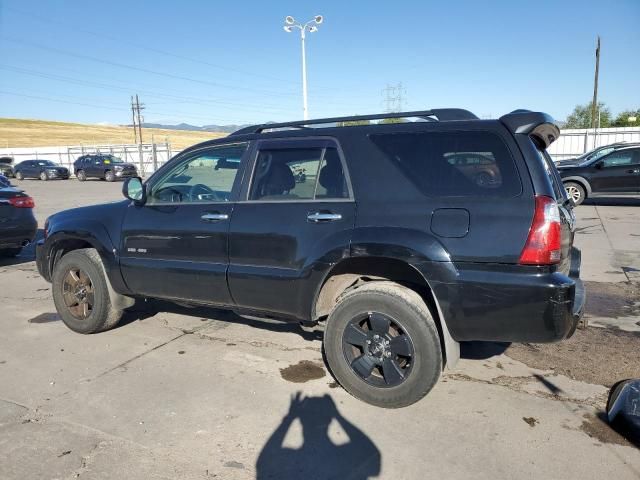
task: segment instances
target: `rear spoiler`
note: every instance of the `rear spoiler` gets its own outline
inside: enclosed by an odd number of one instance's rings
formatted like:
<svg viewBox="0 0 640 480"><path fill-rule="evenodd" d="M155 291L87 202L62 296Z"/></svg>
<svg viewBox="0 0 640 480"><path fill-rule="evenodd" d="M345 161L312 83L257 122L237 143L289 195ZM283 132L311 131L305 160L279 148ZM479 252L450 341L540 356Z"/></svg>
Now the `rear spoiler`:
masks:
<svg viewBox="0 0 640 480"><path fill-rule="evenodd" d="M531 136L543 143L546 148L560 136L560 128L552 117L545 113L526 110L516 110L499 118L500 120L513 134L522 134Z"/></svg>

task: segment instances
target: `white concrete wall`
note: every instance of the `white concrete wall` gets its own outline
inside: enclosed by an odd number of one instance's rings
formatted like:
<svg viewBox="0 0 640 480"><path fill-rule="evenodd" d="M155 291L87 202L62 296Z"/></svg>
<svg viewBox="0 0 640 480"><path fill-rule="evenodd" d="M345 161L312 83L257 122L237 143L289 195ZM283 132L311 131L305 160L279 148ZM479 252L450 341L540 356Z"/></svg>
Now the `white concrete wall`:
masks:
<svg viewBox="0 0 640 480"><path fill-rule="evenodd" d="M622 128L584 129L562 129L560 138L549 147L548 151L554 160L559 160L578 156L597 147L623 141L630 142L640 142L640 127L626 127Z"/></svg>

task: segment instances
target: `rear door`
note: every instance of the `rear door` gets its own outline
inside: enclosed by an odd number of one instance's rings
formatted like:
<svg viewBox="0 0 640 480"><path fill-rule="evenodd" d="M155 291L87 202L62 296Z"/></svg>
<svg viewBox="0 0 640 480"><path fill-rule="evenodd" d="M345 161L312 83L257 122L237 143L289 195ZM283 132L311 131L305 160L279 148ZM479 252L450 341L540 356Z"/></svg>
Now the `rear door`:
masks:
<svg viewBox="0 0 640 480"><path fill-rule="evenodd" d="M639 149L628 149L617 150L603 157L592 165L591 187L593 192L600 193L629 193L638 191L638 180L640 176L638 173L640 166L637 162Z"/></svg>
<svg viewBox="0 0 640 480"><path fill-rule="evenodd" d="M229 243L230 247L229 284L232 296L239 306L250 309L264 310L286 316L305 319L309 312L309 299L316 293L308 290L317 283L310 281L311 277L320 275L339 260L349 255L349 243L355 220L355 206L344 160L335 141L330 139L260 140L253 156L252 179L243 192L241 201L236 205L231 223Z"/></svg>

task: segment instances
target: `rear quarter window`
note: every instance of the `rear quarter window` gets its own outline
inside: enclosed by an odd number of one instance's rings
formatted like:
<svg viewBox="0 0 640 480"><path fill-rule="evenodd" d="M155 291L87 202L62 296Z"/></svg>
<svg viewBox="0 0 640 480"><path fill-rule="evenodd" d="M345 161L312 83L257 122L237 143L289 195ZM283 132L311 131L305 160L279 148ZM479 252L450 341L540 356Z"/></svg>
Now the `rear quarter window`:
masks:
<svg viewBox="0 0 640 480"><path fill-rule="evenodd" d="M514 161L507 147L500 137L490 132L475 131L471 132L457 131L455 132L430 132L379 134L370 135L370 140L394 163L403 171L410 181L415 184L426 196L512 197L521 194L522 186Z"/></svg>

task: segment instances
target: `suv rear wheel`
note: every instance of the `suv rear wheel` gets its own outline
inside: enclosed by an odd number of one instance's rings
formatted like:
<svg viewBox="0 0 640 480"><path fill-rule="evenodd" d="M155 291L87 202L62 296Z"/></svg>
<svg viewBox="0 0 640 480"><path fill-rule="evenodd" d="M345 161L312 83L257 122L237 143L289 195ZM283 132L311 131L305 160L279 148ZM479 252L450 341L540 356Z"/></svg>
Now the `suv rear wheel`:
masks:
<svg viewBox="0 0 640 480"><path fill-rule="evenodd" d="M114 327L121 318L123 311L115 309L111 303L106 278L100 257L95 249L79 249L64 255L55 265L52 280L52 289L54 302L57 310L64 323L72 330L79 333L87 334L107 330Z"/></svg>
<svg viewBox="0 0 640 480"><path fill-rule="evenodd" d="M86 178L86 174L83 170L79 170L76 172L76 176L79 181L85 181L87 177Z"/></svg>
<svg viewBox="0 0 640 480"><path fill-rule="evenodd" d="M21 181L25 178L24 177L21 171L17 171L15 174L15 178L20 181Z"/></svg>
<svg viewBox="0 0 640 480"><path fill-rule="evenodd" d="M349 291L342 296L330 314L326 326L323 345L328 365L338 382L351 394L367 403L387 408L404 407L417 401L427 394L437 382L442 368L442 356L438 331L428 307L416 292L393 282L374 281Z"/></svg>
<svg viewBox="0 0 640 480"><path fill-rule="evenodd" d="M580 205L584 201L586 197L586 193L584 187L576 182L565 182L564 187L569 198L573 201L575 205Z"/></svg>
<svg viewBox="0 0 640 480"><path fill-rule="evenodd" d="M109 170L105 172L105 180L109 182L111 182L115 181L116 177L114 173L114 172Z"/></svg>

